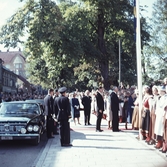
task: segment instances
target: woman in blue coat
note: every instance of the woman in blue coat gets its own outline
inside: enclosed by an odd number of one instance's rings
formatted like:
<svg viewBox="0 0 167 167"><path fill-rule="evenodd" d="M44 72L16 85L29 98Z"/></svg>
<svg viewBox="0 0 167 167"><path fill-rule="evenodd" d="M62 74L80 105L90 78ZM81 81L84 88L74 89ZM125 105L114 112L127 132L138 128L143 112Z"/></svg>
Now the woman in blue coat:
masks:
<svg viewBox="0 0 167 167"><path fill-rule="evenodd" d="M79 122L80 114L80 106L78 98L76 97L76 93L74 93L73 96L72 100L71 98L73 110L74 110L74 122L76 125L76 121L75 118L77 118L77 121L80 126L80 120Z"/></svg>

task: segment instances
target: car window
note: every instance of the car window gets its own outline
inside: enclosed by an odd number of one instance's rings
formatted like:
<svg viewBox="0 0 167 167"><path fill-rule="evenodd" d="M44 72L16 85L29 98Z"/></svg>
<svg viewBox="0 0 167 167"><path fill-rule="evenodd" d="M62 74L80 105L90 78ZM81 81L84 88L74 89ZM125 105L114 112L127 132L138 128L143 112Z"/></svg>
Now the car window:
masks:
<svg viewBox="0 0 167 167"><path fill-rule="evenodd" d="M39 106L37 104L33 103L3 103L0 109L0 113L1 115L4 114L38 114L40 113L39 108Z"/></svg>

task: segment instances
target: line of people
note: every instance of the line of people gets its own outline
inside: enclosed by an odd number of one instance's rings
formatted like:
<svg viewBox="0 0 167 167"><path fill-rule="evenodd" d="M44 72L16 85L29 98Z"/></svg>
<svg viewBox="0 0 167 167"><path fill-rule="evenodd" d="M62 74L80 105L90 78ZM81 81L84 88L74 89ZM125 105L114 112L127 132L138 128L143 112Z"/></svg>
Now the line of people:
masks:
<svg viewBox="0 0 167 167"><path fill-rule="evenodd" d="M48 94L44 99L45 103L45 110L47 114L47 122L48 120L47 128L47 132L48 138L53 137L54 127L55 121L50 119L55 115L59 118L60 112L66 111L65 120L67 124L64 124L64 122L60 123L60 130L61 142L62 146L68 144L66 145L70 145L70 128L69 121L71 117L75 124L80 124L80 110L84 110L84 125L90 125L90 119L91 113L95 113L97 115L96 126L96 132L102 132L101 125L101 121L105 113L107 116L106 118L108 122L108 129L112 129L114 133L119 131L119 122L125 122L125 126L127 129L127 123L132 123L132 129L140 130L144 140L151 145L156 144L155 148L159 149L163 152L167 152L167 92L166 87L162 87L153 86L152 88L145 86L143 90L143 100L142 104L140 104L138 96L140 92L136 88L128 89L123 89L119 90L115 85L111 91L105 91L102 86L91 92L87 90L83 93L76 92L70 93L71 94L66 93L66 87L63 91L57 90L49 89ZM141 122L139 122L139 105L142 105L142 115ZM66 103L65 103L59 99L65 99ZM65 138L62 136L66 136Z"/></svg>
<svg viewBox="0 0 167 167"><path fill-rule="evenodd" d="M160 150L162 153L166 153L167 151L167 87L163 86L158 86L160 87L154 86L152 88L148 86L145 86L143 90L142 114L140 115L142 116L141 121L140 127L143 140L150 145L155 145L155 148Z"/></svg>

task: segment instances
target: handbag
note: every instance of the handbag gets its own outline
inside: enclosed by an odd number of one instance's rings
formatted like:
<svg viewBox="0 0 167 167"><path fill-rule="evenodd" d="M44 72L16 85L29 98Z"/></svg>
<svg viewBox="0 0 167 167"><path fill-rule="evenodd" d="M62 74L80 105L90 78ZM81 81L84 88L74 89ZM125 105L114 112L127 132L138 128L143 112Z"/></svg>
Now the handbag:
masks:
<svg viewBox="0 0 167 167"><path fill-rule="evenodd" d="M102 119L106 120L107 116L107 114L103 113L102 115ZM91 113L97 116L99 114L95 111L94 111Z"/></svg>
<svg viewBox="0 0 167 167"><path fill-rule="evenodd" d="M103 113L102 117L105 121L107 117L107 114Z"/></svg>

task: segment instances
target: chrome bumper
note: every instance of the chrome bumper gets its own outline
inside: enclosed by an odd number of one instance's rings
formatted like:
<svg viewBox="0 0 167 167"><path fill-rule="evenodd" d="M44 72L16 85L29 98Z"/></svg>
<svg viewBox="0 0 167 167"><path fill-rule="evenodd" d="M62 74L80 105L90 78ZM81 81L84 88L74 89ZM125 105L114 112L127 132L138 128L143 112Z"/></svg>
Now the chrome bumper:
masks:
<svg viewBox="0 0 167 167"><path fill-rule="evenodd" d="M0 140L10 140L25 139L34 139L40 136L40 134L0 134Z"/></svg>

